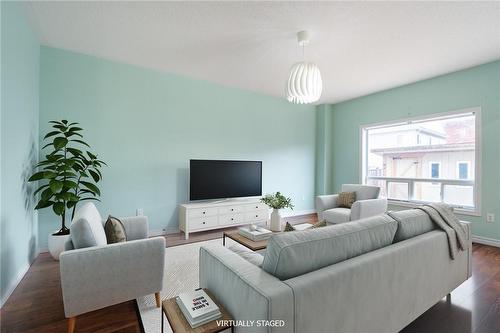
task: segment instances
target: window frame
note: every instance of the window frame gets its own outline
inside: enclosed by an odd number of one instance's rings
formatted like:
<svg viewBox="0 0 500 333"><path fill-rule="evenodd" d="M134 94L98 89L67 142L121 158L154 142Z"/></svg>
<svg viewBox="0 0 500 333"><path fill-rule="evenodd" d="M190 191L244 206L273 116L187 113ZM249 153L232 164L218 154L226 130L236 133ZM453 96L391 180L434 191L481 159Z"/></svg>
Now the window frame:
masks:
<svg viewBox="0 0 500 333"><path fill-rule="evenodd" d="M359 125L359 180L360 184L367 184L367 162L368 158L367 141L367 130L376 128L408 124L456 117L461 115L465 116L470 114L475 116L475 151L474 158L475 162L474 179L471 178L470 164L469 167L469 179L465 180L457 180L460 182L468 182L473 188L473 196L474 208L454 207L454 211L458 214L476 216L481 216L481 160L482 162L481 143L482 134L481 129L481 106L475 107L460 109L439 113L432 113L418 116L375 123L363 124ZM393 205L407 207L415 207L428 202L421 202L411 199L407 201L388 199L388 204ZM412 182L420 180L417 178L414 179L398 178L393 177L393 181L400 180L410 182L409 191L413 191ZM445 184L441 183L442 189L443 194ZM430 178L427 180L440 180L436 178ZM408 192L411 198L412 193ZM452 181L450 183L445 185L451 185Z"/></svg>

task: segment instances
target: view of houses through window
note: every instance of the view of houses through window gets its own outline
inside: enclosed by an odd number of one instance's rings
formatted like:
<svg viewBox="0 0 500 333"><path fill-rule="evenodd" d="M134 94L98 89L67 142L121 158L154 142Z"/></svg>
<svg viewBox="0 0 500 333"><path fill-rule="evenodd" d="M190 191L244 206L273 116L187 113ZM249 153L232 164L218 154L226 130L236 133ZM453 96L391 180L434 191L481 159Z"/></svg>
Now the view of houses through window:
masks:
<svg viewBox="0 0 500 333"><path fill-rule="evenodd" d="M381 186L383 195L392 200L419 202L445 202L457 207L468 209L474 209L476 205L474 194L475 157L476 137L476 114L471 112L442 117L425 119L415 121L363 128L363 179L365 183Z"/></svg>

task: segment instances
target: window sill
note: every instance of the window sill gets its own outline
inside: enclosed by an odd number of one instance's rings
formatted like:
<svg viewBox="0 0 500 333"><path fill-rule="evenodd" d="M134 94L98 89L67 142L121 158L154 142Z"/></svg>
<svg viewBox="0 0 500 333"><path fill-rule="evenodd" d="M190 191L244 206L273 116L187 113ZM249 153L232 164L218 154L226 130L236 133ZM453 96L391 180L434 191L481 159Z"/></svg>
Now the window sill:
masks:
<svg viewBox="0 0 500 333"><path fill-rule="evenodd" d="M389 199L387 204L391 205L403 207L414 208L423 205L424 203L421 204L413 202L401 201L395 200L391 200ZM479 211L463 209L464 208L454 208L454 212L459 215L475 216L479 217L481 215Z"/></svg>

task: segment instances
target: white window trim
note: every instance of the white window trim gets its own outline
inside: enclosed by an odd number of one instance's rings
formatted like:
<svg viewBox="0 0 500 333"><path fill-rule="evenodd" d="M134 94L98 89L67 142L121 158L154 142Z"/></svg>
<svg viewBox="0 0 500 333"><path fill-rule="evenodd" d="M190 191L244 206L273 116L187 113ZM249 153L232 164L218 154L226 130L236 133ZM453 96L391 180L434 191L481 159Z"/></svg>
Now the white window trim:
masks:
<svg viewBox="0 0 500 333"><path fill-rule="evenodd" d="M466 180L470 180L471 178L471 162L469 161L457 161L456 164L456 178L459 179L460 174L460 170L459 168L460 164L467 164L467 176Z"/></svg>
<svg viewBox="0 0 500 333"><path fill-rule="evenodd" d="M392 125L400 125L414 123L431 119L435 119L453 117L460 114L474 113L475 117L475 154L474 187L473 193L475 206L474 209L469 209L455 208L454 210L457 214L475 216L481 216L482 207L481 196L481 187L482 183L481 176L481 168L482 154L481 150L482 144L481 119L481 106L474 107L456 110L440 113L428 114L420 116L406 118L402 120L400 119L375 123L360 125L359 144L359 151L361 157L359 161L359 180L360 184L366 184L366 167L368 156L368 152L365 148L367 135L367 130L379 127L384 127ZM392 205L408 207L418 207L420 203L409 201L401 201L388 199L388 203Z"/></svg>
<svg viewBox="0 0 500 333"><path fill-rule="evenodd" d="M430 161L429 164L429 178L436 179L440 179L441 177L441 162L434 161ZM432 177L432 166L433 164L437 164L438 166L438 177L436 178Z"/></svg>

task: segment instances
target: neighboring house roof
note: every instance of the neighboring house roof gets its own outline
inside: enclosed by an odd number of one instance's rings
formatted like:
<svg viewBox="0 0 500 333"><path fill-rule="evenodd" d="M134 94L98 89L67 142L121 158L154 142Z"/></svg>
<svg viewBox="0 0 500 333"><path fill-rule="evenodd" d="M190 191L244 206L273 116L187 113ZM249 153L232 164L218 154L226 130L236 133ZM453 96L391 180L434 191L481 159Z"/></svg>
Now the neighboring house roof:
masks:
<svg viewBox="0 0 500 333"><path fill-rule="evenodd" d="M475 143L459 143L457 144L450 144L428 145L422 145L401 147L383 148L370 150L370 152L381 155L388 154L396 154L407 153L424 152L422 153L431 152L443 152L454 151L475 150Z"/></svg>
<svg viewBox="0 0 500 333"><path fill-rule="evenodd" d="M390 133L413 132L415 132L429 135L435 137L443 139L446 139L446 134L438 131L420 126L416 127L413 126L415 125L401 125L400 128L396 129L392 128L388 128L378 129L378 133L374 133L371 135L378 135Z"/></svg>

